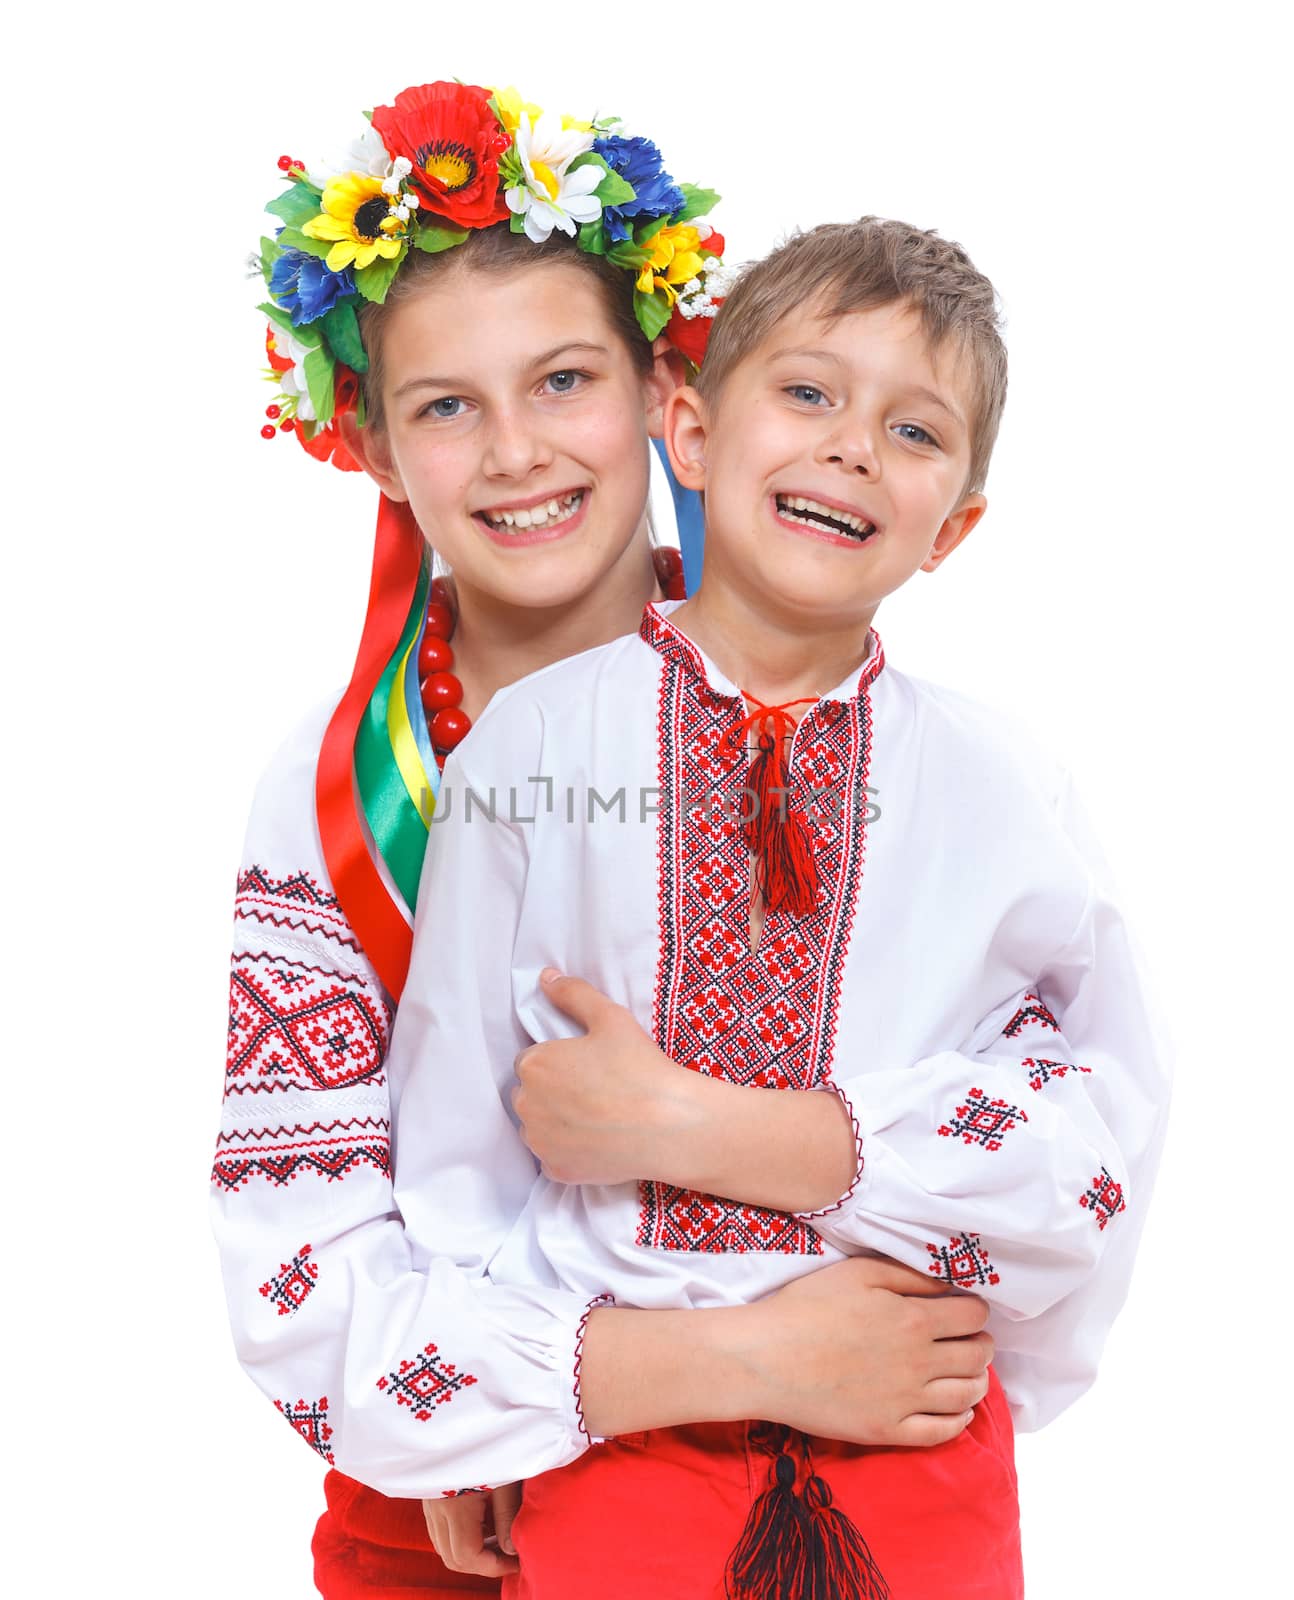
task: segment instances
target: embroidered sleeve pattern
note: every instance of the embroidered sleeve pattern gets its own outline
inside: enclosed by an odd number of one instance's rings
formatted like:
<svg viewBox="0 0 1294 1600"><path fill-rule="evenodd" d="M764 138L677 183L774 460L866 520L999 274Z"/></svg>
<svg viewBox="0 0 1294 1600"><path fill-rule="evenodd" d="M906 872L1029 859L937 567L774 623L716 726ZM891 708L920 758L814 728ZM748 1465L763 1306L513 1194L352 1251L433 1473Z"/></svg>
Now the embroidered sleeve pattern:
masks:
<svg viewBox="0 0 1294 1600"><path fill-rule="evenodd" d="M438 1254L434 1237L416 1258L396 1207L392 1184L393 1008L332 892L314 823L313 778L321 725L299 733L282 752L258 790L236 892L225 1095L212 1175L213 1216L236 1347L247 1371L293 1429L327 1462L389 1494L413 1498L449 1493L465 1483L508 1482L563 1463L586 1447L570 1390L570 1354L584 1302L495 1288Z"/></svg>
<svg viewBox="0 0 1294 1600"><path fill-rule="evenodd" d="M1168 1101L1162 1039L1151 1017L1131 939L1110 897L1107 871L1081 815L1070 822L1089 865L1087 901L1072 936L1035 982L986 1019L981 1043L845 1080L861 1133L863 1171L853 1194L812 1224L841 1249L874 1249L990 1303L1001 1374L1021 1428L1040 1426L1088 1385L1107 1330L1123 1300L1159 1154ZM1064 1377L1034 1382L1050 1362ZM1018 1357L1019 1381L1007 1380Z"/></svg>

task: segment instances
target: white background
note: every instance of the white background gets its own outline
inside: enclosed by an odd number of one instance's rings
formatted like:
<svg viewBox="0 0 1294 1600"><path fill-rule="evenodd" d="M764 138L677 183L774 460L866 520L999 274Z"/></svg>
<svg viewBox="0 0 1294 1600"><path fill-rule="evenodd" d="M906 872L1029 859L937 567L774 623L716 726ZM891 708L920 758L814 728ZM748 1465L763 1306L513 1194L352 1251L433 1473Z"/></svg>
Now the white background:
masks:
<svg viewBox="0 0 1294 1600"><path fill-rule="evenodd" d="M7 1555L23 1595L310 1596L308 1545L322 1467L235 1367L203 1207L220 1094L232 881L254 776L298 716L345 681L362 617L375 495L366 482L314 464L289 441L262 442L258 295L243 273L284 153L307 158L343 147L364 108L435 76L511 84L553 110L618 112L659 142L674 173L721 189L730 260L759 254L789 227L871 211L935 227L964 243L1000 288L1007 314L1012 388L983 525L938 575L919 574L878 618L891 661L1020 712L1075 769L1111 856L1177 1042L1179 1078L1170 1143L1132 1295L1092 1395L1018 1450L1032 1600L1269 1594L1288 1578L1286 1512L1278 1491L1288 1432L1290 1104L1285 789L1288 728L1290 237L1277 46L1259 5L811 5L424 4L34 7L8 29L3 228L8 530L4 641L9 710L7 1149L5 1470L13 1476Z"/></svg>

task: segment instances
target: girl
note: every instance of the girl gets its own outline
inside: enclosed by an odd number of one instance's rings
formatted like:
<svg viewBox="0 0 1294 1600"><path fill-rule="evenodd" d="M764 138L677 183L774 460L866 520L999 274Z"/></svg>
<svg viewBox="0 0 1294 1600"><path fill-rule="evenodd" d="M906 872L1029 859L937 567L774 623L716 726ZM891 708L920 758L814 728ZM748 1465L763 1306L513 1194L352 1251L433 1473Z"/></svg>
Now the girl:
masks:
<svg viewBox="0 0 1294 1600"><path fill-rule="evenodd" d="M214 1169L216 1221L237 1345L245 1366L291 1424L326 1459L402 1498L388 1499L335 1470L315 1543L317 1585L327 1597L492 1588L508 1570L505 1502L499 1501L503 1553L483 1545L481 1496L453 1498L428 1518L455 1577L434 1556L417 1498L452 1452L441 1418L461 1387L480 1382L498 1409L496 1483L563 1464L595 1434L751 1416L870 1443L932 1444L957 1435L986 1388L991 1347L979 1301L931 1297L932 1284L886 1262L847 1261L734 1314L597 1310L563 1293L482 1289L441 1260L413 1257L391 1200L390 1105L383 1061L408 962L409 924L442 761L498 688L549 663L634 630L646 601L681 592L678 554L651 550L646 513L651 439L686 356L699 357L721 241L700 219L715 197L672 181L655 146L601 123L563 124L508 94L439 82L398 94L337 171L280 160L289 187L269 208L285 226L262 244L269 356L279 390L262 433L290 432L317 458L367 470L383 488L368 615L348 691L290 739L259 787L238 886L225 1109ZM518 1404L507 1377L518 1361L550 1374L547 1405ZM479 907L434 908L444 939ZM436 1338L473 1352L470 1373L439 1357ZM431 548L454 575L431 582ZM470 1213L472 1174L452 1176ZM589 1334L578 1407L572 1379ZM408 1415L425 1424L411 1448Z"/></svg>

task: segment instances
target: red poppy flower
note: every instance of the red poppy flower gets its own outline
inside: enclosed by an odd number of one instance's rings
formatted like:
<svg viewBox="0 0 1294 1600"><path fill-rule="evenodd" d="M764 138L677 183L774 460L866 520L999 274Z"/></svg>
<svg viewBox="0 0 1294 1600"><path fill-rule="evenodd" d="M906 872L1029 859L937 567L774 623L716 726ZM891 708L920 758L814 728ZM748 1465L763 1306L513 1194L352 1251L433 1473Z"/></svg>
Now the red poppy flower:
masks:
<svg viewBox="0 0 1294 1600"><path fill-rule="evenodd" d="M703 361L714 319L709 316L697 316L690 319L683 317L676 305L665 331L670 343L696 367L700 367ZM722 304L722 300L715 300L716 307Z"/></svg>
<svg viewBox="0 0 1294 1600"><path fill-rule="evenodd" d="M295 428L299 443L315 460L326 461L331 460L333 466L345 471L363 471L362 467L347 447L337 421L342 415L356 411L359 392L359 380L353 370L339 363L336 369L334 385L334 418L327 424L317 430L313 439L307 439L300 423Z"/></svg>
<svg viewBox="0 0 1294 1600"><path fill-rule="evenodd" d="M392 106L377 107L371 121L391 156L403 156L413 164L410 179L435 213L462 227L479 228L506 219L510 214L499 188L498 162L501 144L506 138L482 88L442 81L403 90Z"/></svg>

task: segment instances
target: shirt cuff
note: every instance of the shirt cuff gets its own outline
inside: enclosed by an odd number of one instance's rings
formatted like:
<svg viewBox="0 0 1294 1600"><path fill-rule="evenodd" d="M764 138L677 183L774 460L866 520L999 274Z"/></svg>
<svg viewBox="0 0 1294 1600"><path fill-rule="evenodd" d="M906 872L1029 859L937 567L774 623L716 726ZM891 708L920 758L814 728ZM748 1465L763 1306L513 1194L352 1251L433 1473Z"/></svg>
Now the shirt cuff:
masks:
<svg viewBox="0 0 1294 1600"><path fill-rule="evenodd" d="M810 1222L830 1215L841 1209L853 1198L862 1180L865 1166L863 1144L858 1118L850 1099L838 1084L826 1083L820 1089L836 1094L849 1118L855 1144L856 1164L853 1178L847 1189L830 1205L814 1211L793 1213L800 1220Z"/></svg>
<svg viewBox="0 0 1294 1600"><path fill-rule="evenodd" d="M605 1443L606 1438L591 1435L585 1423L582 1400L582 1367L583 1347L587 1322L592 1311L600 1306L615 1305L614 1295L603 1293L589 1302L584 1311L577 1328L574 1348L572 1393L574 1401L575 1416L579 1431L585 1441L591 1445Z"/></svg>

